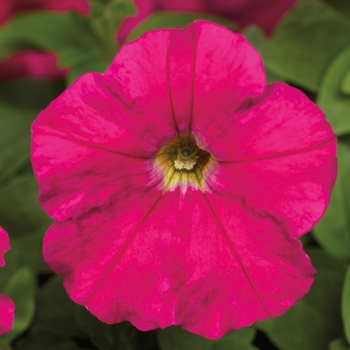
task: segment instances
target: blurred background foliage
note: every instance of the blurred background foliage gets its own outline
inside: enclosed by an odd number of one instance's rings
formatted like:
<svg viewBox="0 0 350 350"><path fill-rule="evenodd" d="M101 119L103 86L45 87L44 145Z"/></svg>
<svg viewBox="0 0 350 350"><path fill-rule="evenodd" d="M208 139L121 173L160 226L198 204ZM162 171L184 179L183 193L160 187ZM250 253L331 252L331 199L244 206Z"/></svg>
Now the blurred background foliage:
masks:
<svg viewBox="0 0 350 350"><path fill-rule="evenodd" d="M201 12L189 11L152 11L132 28L121 42L117 34L126 18L134 15L138 9L131 0L78 0L61 7L50 0L32 1L9 1L10 9L3 0L0 7L0 225L8 231L12 249L5 255L6 265L0 272L0 292L12 298L17 306L13 331L0 337L0 348L4 350L190 350L194 349L211 350L297 350L350 350L350 75L350 0L312 0L298 1L279 18L273 30L241 22L228 13L200 8ZM82 307L73 303L68 297L62 285L62 278L51 273L43 260L41 252L42 239L51 221L37 203L38 190L30 163L30 126L36 115L80 75L88 71L103 72L124 42L129 42L148 30L185 25L202 18L216 22L236 31L240 31L262 55L269 82L282 81L299 88L323 109L339 140L338 154L339 166L338 178L327 211L315 228L301 239L318 273L310 293L283 315L231 333L216 341L210 341L176 327L148 332L140 332L127 322L114 325L104 325Z"/></svg>

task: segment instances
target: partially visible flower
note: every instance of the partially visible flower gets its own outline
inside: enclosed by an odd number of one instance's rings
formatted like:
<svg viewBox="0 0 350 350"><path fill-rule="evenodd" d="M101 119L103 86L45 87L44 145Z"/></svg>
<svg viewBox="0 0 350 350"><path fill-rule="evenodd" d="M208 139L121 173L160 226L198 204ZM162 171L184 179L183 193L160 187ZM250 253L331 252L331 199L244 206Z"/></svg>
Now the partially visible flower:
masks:
<svg viewBox="0 0 350 350"><path fill-rule="evenodd" d="M89 8L87 0L22 0L1 0L0 9L0 25L3 24L18 11L37 10L67 11L71 10L75 10L84 15L88 14Z"/></svg>
<svg viewBox="0 0 350 350"><path fill-rule="evenodd" d="M0 82L8 79L25 77L40 78L52 78L63 77L68 73L67 69L61 69L57 67L57 58L55 54L47 52L37 51L30 50L16 53L4 60L0 61ZM62 11L76 10L82 14L87 14L89 10L88 4L86 0L1 0L0 9L0 25L5 25L16 12L23 11L43 10Z"/></svg>
<svg viewBox="0 0 350 350"><path fill-rule="evenodd" d="M141 21L153 13L159 11L177 11L200 12L219 15L235 22L242 28L254 23L259 26L269 35L283 14L300 0L218 0L179 0L175 1L171 0L134 0L138 11L136 16L127 18L118 32L118 41L123 43L131 30Z"/></svg>
<svg viewBox="0 0 350 350"><path fill-rule="evenodd" d="M129 321L142 331L177 324L192 332L214 339L231 330L250 325L254 322L282 314L310 289L315 271L297 238L309 231L325 211L336 176L336 138L320 109L298 90L280 83L267 86L261 58L241 35L206 21L197 21L184 29L162 30L150 32L122 48L104 74L90 73L81 77L39 115L32 128L32 161L40 189L40 203L56 221L45 235L43 250L45 260L55 272L65 277L64 283L70 297L106 323Z"/></svg>
<svg viewBox="0 0 350 350"><path fill-rule="evenodd" d="M14 318L14 311L15 307L13 301L9 298L0 294L0 335L10 332L11 330ZM0 266L4 266L5 264L4 258L4 254L10 249L9 240L7 233L0 226Z"/></svg>
<svg viewBox="0 0 350 350"><path fill-rule="evenodd" d="M57 58L55 54L46 52L36 51L27 51L23 52L19 52L0 62L0 82L8 79L26 77L41 78L45 79L50 78L55 78L64 77L68 73L68 69L61 69L57 68Z"/></svg>

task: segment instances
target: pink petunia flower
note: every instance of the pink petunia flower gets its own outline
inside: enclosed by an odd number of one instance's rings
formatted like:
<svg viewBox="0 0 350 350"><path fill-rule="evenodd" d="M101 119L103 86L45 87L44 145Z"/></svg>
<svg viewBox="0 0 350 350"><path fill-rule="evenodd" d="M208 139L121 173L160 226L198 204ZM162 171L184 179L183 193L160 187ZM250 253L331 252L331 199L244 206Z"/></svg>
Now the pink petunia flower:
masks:
<svg viewBox="0 0 350 350"><path fill-rule="evenodd" d="M57 58L55 54L49 52L35 51L31 50L29 51L19 52L12 55L6 59L0 62L0 81L16 78L27 77L38 78L43 79L63 77L67 75L68 69L61 69L57 67ZM1 0L0 9L0 25L6 25L6 22L18 11L46 10L59 11L64 11L75 10L82 14L86 15L89 11L89 7L86 0L5 0Z"/></svg>
<svg viewBox="0 0 350 350"><path fill-rule="evenodd" d="M177 11L200 12L211 14L219 15L236 22L241 29L251 24L257 24L268 34L270 34L282 15L300 0L263 0L217 0L213 1L209 0L179 0L175 1L171 0L134 0L138 12L136 16L130 17L125 20L117 34L118 41L123 43L131 30L140 22L153 13L159 11Z"/></svg>
<svg viewBox="0 0 350 350"><path fill-rule="evenodd" d="M310 289L315 271L297 238L309 231L325 210L336 175L336 138L320 109L298 90L280 83L267 86L262 62L258 54L242 36L210 22L197 21L183 29L152 31L122 48L104 74L89 73L81 77L39 115L32 127L32 161L40 189L40 202L49 215L56 220L44 237L43 252L46 262L57 273L65 277L64 284L69 296L107 324L128 320L141 330L177 325L211 339L220 337L227 332L283 313Z"/></svg>
<svg viewBox="0 0 350 350"><path fill-rule="evenodd" d="M14 311L15 307L13 301L9 298L0 294L0 335L10 332L11 330L14 318ZM9 240L7 233L0 226L0 266L4 266L5 264L4 258L4 254L10 249Z"/></svg>
<svg viewBox="0 0 350 350"><path fill-rule="evenodd" d="M55 54L47 52L37 51L26 51L14 54L0 63L0 81L11 79L26 77L30 77L44 79L58 78L66 76L69 70L65 69L61 69L57 68L57 58Z"/></svg>
<svg viewBox="0 0 350 350"><path fill-rule="evenodd" d="M87 0L59 0L61 1L53 0L1 0L0 9L0 25L3 24L18 11L37 10L67 11L71 10L75 10L84 15L88 14L89 8Z"/></svg>

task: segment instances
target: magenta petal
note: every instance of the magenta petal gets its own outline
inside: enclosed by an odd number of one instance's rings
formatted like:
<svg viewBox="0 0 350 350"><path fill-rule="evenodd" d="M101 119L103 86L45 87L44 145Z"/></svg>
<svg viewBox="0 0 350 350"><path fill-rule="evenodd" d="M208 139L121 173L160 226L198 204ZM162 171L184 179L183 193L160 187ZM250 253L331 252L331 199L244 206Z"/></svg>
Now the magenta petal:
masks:
<svg viewBox="0 0 350 350"><path fill-rule="evenodd" d="M261 59L243 37L220 26L203 21L198 21L183 30L160 30L147 33L137 40L124 46L104 74L90 73L82 76L44 110L33 124L32 161L40 189L40 203L56 221L45 235L43 250L45 260L53 270L64 277L64 283L70 297L106 323L129 321L142 330L177 325L213 340L231 330L250 325L254 322L282 314L309 290L315 272L297 237L309 230L325 210L336 175L336 139L322 112L300 92L281 83L267 87Z"/></svg>
<svg viewBox="0 0 350 350"><path fill-rule="evenodd" d="M0 266L4 266L5 265L4 256L5 253L10 250L9 238L6 232L3 228L0 227Z"/></svg>
<svg viewBox="0 0 350 350"><path fill-rule="evenodd" d="M217 196L189 191L183 199L178 191L163 195L159 192L153 191L139 196L137 201L127 201L101 213L97 212L76 222L68 221L53 224L44 240L44 254L46 262L58 273L66 276L65 285L72 299L85 306L102 321L112 323L128 320L140 329L145 330L177 324L192 332L214 339L233 329L250 325L254 322L283 313L307 292L313 280L314 271L299 242L290 239L285 231L268 218L258 218L239 206Z"/></svg>
<svg viewBox="0 0 350 350"><path fill-rule="evenodd" d="M196 21L191 25L182 30L160 30L145 34L138 40L123 47L107 70L106 74L115 90L119 88L122 99L129 102L137 98L139 110L151 120L156 120L160 124L156 128L164 135L170 135L168 130L159 130L159 126L167 124L180 133L187 133L197 121L208 124L208 120L213 121L212 112L228 114L240 107L243 102L252 97L262 94L265 88L266 80L262 62L260 56L250 44L241 35L232 35L231 31L221 26L214 26L208 21ZM220 61L220 65L212 64Z"/></svg>
<svg viewBox="0 0 350 350"><path fill-rule="evenodd" d="M63 77L69 72L65 69L61 69L57 68L57 58L54 54L50 53L41 52L35 51L28 51L24 52L16 53L0 63L0 81L7 79L14 78L26 77L41 78L52 78Z"/></svg>
<svg viewBox="0 0 350 350"><path fill-rule="evenodd" d="M151 179L147 171L149 167L149 158L155 154L157 143L153 144L144 136L151 128L140 131L136 128L137 120L127 119L131 112L118 98L117 92L110 91L102 75L93 72L82 77L40 114L31 129L36 136L32 144L32 157L34 169L41 186L39 201L53 218L60 220L85 212L93 208L105 205L109 200L111 196L120 192L135 191L145 186L152 186Z"/></svg>
<svg viewBox="0 0 350 350"><path fill-rule="evenodd" d="M66 11L73 10L77 11L82 14L86 15L89 11L89 6L87 0L59 0L61 1L53 0L1 0L0 11L0 25L6 22L16 11L29 10L45 10Z"/></svg>
<svg viewBox="0 0 350 350"><path fill-rule="evenodd" d="M12 0L3 0L0 6L0 25L1 25L6 22L7 19L11 16L13 7L10 1Z"/></svg>
<svg viewBox="0 0 350 350"><path fill-rule="evenodd" d="M230 196L241 202L243 206L249 208L259 216L270 216L284 224L292 237L298 237L308 231L323 214L328 203L336 175L336 160L334 156L336 149L336 137L319 108L313 104L299 91L281 84L275 84L266 95L262 102L239 114L235 114L228 120L207 132L207 140L210 151L221 164L219 173L215 180L209 180L210 187L226 196Z"/></svg>
<svg viewBox="0 0 350 350"><path fill-rule="evenodd" d="M89 4L88 0L59 0L61 1L53 0L18 0L18 6L23 8L27 8L34 9L32 8L41 9L61 11L67 11L74 10L84 15L87 15L89 11Z"/></svg>
<svg viewBox="0 0 350 350"><path fill-rule="evenodd" d="M123 43L130 31L143 20L148 16L157 11L178 11L201 12L221 16L229 19L238 24L241 29L251 24L257 24L269 35L277 23L286 11L301 0L298 0L242 0L217 0L213 1L201 0L179 0L175 1L171 0L134 0L138 11L136 16L126 18L121 27L117 33L118 42Z"/></svg>
<svg viewBox="0 0 350 350"><path fill-rule="evenodd" d="M14 318L14 311L15 307L13 301L7 297L0 294L0 335L7 333L11 331ZM5 262L4 259L4 255L10 248L9 242L9 238L5 230L0 227L0 266L4 266Z"/></svg>
<svg viewBox="0 0 350 350"><path fill-rule="evenodd" d="M88 0L59 0L61 1L53 0L4 0L12 3L15 10L39 10L37 9L47 10L66 11L75 10L83 14L87 14L89 10Z"/></svg>
<svg viewBox="0 0 350 350"><path fill-rule="evenodd" d="M15 306L12 300L6 296L0 295L0 335L10 332L12 328L14 318L14 314Z"/></svg>
<svg viewBox="0 0 350 350"><path fill-rule="evenodd" d="M213 28L205 21L197 21L193 24L198 34L196 56L192 120L192 132L207 146L209 138L222 130L227 121L231 121L233 113L251 103L252 99L259 97L263 94L266 84L266 78L262 61L257 51L240 34L232 35L231 31L220 26ZM221 119L213 118L214 114ZM220 62L220 64L213 64L213 62Z"/></svg>

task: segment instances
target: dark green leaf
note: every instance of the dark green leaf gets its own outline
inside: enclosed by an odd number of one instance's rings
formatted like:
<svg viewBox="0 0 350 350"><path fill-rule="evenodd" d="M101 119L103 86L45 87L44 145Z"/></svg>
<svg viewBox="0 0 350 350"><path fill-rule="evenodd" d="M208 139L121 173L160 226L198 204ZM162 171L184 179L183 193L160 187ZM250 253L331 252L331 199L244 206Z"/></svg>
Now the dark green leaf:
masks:
<svg viewBox="0 0 350 350"><path fill-rule="evenodd" d="M61 339L56 337L40 334L30 334L19 340L16 346L16 350L82 350L82 348L77 345L74 341L66 339Z"/></svg>
<svg viewBox="0 0 350 350"><path fill-rule="evenodd" d="M170 327L163 330L159 330L158 337L161 350L191 350L195 349L208 350L257 350L251 343L253 340L255 333L254 329L250 328L246 328L234 331L217 340L209 340L200 336L191 333L184 330L179 327Z"/></svg>
<svg viewBox="0 0 350 350"><path fill-rule="evenodd" d="M113 350L117 349L124 350L138 350L137 345L137 330L127 322L124 322L119 324L109 325L101 322L84 308L82 306L76 305L75 312L76 321L79 326L89 337L92 343L100 350ZM145 346L142 350L148 350Z"/></svg>
<svg viewBox="0 0 350 350"><path fill-rule="evenodd" d="M265 35L262 30L258 27L254 25L252 25L248 27L241 33L244 35L251 45L260 52L262 52L267 39L266 39ZM270 84L276 81L283 81L283 79L278 75L266 67L265 66L265 70L267 79L267 83Z"/></svg>
<svg viewBox="0 0 350 350"><path fill-rule="evenodd" d="M148 31L157 29L166 28L170 28L177 27L182 28L191 23L195 20L202 19L208 20L222 25L227 27L232 30L236 28L236 26L233 22L222 17L208 14L201 13L197 13L177 12L171 11L173 12L157 12L153 14L145 20L139 23L133 30L129 35L126 41L128 42L137 39L141 35Z"/></svg>
<svg viewBox="0 0 350 350"><path fill-rule="evenodd" d="M244 29L241 34L244 35L249 42L254 48L260 52L263 48L266 42L266 37L264 33L261 28L255 25L251 25Z"/></svg>
<svg viewBox="0 0 350 350"><path fill-rule="evenodd" d="M340 136L350 132L350 96L346 94L346 89L350 89L350 81L345 80L350 68L350 46L341 52L329 66L322 81L317 101L317 103L325 113L328 121L329 121L336 134Z"/></svg>
<svg viewBox="0 0 350 350"><path fill-rule="evenodd" d="M325 2L331 6L336 10L340 13L338 14L344 15L348 17L350 17L350 2L346 0L325 0Z"/></svg>
<svg viewBox="0 0 350 350"><path fill-rule="evenodd" d="M98 36L100 37L101 41L107 42L112 47L110 48L115 50L115 34L117 30L121 25L124 18L129 17L136 14L136 8L132 0L120 0L116 1L112 0L90 0L90 9L89 20Z"/></svg>
<svg viewBox="0 0 350 350"><path fill-rule="evenodd" d="M349 342L350 340L350 266L347 271L343 290L342 299L342 314L345 332L346 337Z"/></svg>
<svg viewBox="0 0 350 350"><path fill-rule="evenodd" d="M342 336L341 303L341 295L346 269L345 265L318 249L313 249L308 252L311 258L313 265L317 271L315 280L310 292L285 314L275 319L269 320L268 324L260 323L255 326L259 327L262 324L269 338L279 347L284 350L328 350L328 344L336 338Z"/></svg>
<svg viewBox="0 0 350 350"><path fill-rule="evenodd" d="M350 44L350 22L343 17L332 8L325 4L316 0L303 2L290 11L283 19L274 33L272 38L264 47L262 51L265 66L288 81L301 86L312 91L316 92L320 86L322 78L328 66L335 57Z"/></svg>
<svg viewBox="0 0 350 350"><path fill-rule="evenodd" d="M0 337L1 341L6 342L9 344L29 327L33 318L35 309L35 300L36 288L35 277L31 270L27 268L20 268L13 276L2 292L13 300L15 304L15 319L11 333L4 334Z"/></svg>
<svg viewBox="0 0 350 350"><path fill-rule="evenodd" d="M76 79L79 75L83 73L82 67L96 67L94 70L100 71L105 69L113 57L117 49L115 48L112 53L109 48L94 32L88 21L77 14L73 12L66 13L50 12L31 12L19 14L10 21L0 32L0 47L1 59L17 50L22 50L26 48L34 48L52 52L56 52L59 56L59 62L61 67L67 67L71 68L70 77L70 81Z"/></svg>
<svg viewBox="0 0 350 350"><path fill-rule="evenodd" d="M43 80L27 78L17 78L19 79L10 80L6 82L1 82L0 87L0 102L16 107L21 113L28 114L28 109L33 111L32 114L36 115L43 109L65 89L65 83L64 79Z"/></svg>
<svg viewBox="0 0 350 350"><path fill-rule="evenodd" d="M6 341L2 341L0 337L0 349L3 350L13 350L10 344L9 345Z"/></svg>
<svg viewBox="0 0 350 350"><path fill-rule="evenodd" d="M329 350L350 350L350 346L346 341L344 338L340 338L333 341L329 344Z"/></svg>
<svg viewBox="0 0 350 350"><path fill-rule="evenodd" d="M30 134L30 126L36 115L35 112L14 107L0 102L0 150L1 148L0 157L0 182L9 177L29 162Z"/></svg>
<svg viewBox="0 0 350 350"><path fill-rule="evenodd" d="M42 254L42 245L45 229L37 232L31 232L27 234L17 238L11 239L11 251L7 254L14 254L16 259L16 264L19 266L28 266L34 271L38 273L45 273L50 271L48 267L44 261ZM27 248L30 247L30 249Z"/></svg>
<svg viewBox="0 0 350 350"><path fill-rule="evenodd" d="M37 310L33 322L32 330L39 331L52 334L57 336L76 337L83 337L84 333L78 326L74 316L75 304L68 296L63 286L63 278L59 276L54 276L42 287L38 294L37 301Z"/></svg>
<svg viewBox="0 0 350 350"><path fill-rule="evenodd" d="M350 94L350 70L348 71L347 71L342 82L341 87L341 91L345 94L349 96Z"/></svg>
<svg viewBox="0 0 350 350"><path fill-rule="evenodd" d="M323 217L315 226L312 232L316 240L328 251L335 256L342 258L350 258L350 180L350 147L345 143L339 140L337 153L338 159L338 175L331 197L329 205Z"/></svg>
<svg viewBox="0 0 350 350"><path fill-rule="evenodd" d="M45 231L51 222L51 220L43 211L38 202L38 189L34 175L30 173L25 173L18 176L5 187L4 185L0 192L0 198L3 198L0 202L0 226L4 227L8 232L11 238L15 238L33 231L37 232L38 230Z"/></svg>

